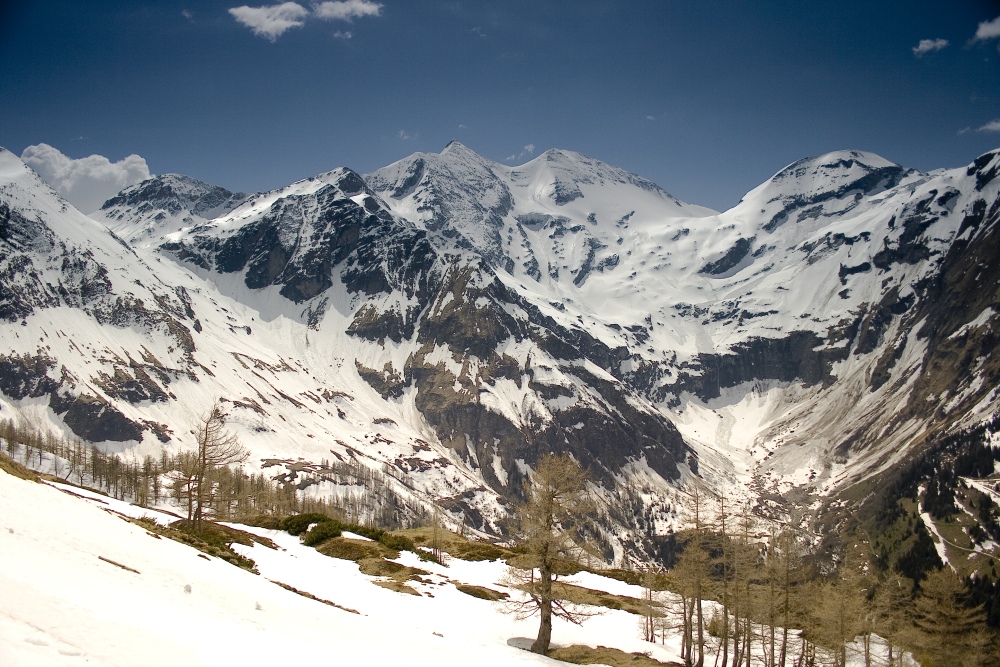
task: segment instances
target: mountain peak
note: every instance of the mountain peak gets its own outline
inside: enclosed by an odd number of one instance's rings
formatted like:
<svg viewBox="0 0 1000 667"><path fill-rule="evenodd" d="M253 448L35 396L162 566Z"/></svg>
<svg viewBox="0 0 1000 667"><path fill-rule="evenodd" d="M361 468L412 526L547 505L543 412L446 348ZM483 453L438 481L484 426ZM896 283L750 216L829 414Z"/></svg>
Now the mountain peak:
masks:
<svg viewBox="0 0 1000 667"><path fill-rule="evenodd" d="M115 196L107 200L91 217L104 223L117 234L138 245L157 244L165 235L204 221L231 210L246 198L245 194L232 192L222 187L206 183L185 175L168 173L159 175L125 188Z"/></svg>
<svg viewBox="0 0 1000 667"><path fill-rule="evenodd" d="M116 207L146 204L165 209L172 213L177 213L184 209L188 209L197 214L213 209L232 199L242 199L246 195L231 192L224 188L206 183L191 177L179 174L162 174L125 188L114 197L107 200L101 207L101 211L107 211Z"/></svg>
<svg viewBox="0 0 1000 667"><path fill-rule="evenodd" d="M762 228L767 231L772 231L789 219L796 218L807 208L820 205L826 213L855 206L859 198L874 195L897 186L906 178L920 172L905 168L874 153L856 150L839 150L799 160L788 165L762 184L747 194L736 208L749 211L760 211L765 219L770 218ZM817 218L819 208L808 215L812 219Z"/></svg>
<svg viewBox="0 0 1000 667"><path fill-rule="evenodd" d="M481 160L485 160L485 158L457 140L451 140L439 154L443 156L459 156L464 157L473 156Z"/></svg>
<svg viewBox="0 0 1000 667"><path fill-rule="evenodd" d="M777 173L771 180L798 179L814 175L825 177L830 177L837 174L847 174L852 171L864 171L869 172L882 169L903 170L901 166L886 159L874 153L856 150L840 150L799 160L789 165Z"/></svg>

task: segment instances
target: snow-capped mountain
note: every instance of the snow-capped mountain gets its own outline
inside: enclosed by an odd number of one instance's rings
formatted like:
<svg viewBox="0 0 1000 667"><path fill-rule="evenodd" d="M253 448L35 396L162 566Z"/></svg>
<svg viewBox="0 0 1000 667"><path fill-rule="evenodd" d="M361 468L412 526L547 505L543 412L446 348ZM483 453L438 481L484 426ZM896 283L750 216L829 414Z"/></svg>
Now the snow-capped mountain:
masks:
<svg viewBox="0 0 1000 667"><path fill-rule="evenodd" d="M712 485L748 484L754 495L774 491L788 499L838 491L918 452L937 433L989 419L999 408L1000 356L996 353L1000 156L989 152L965 168L922 174L865 152L841 151L793 163L722 213L684 203L640 177L571 151L549 151L518 167L497 164L453 141L439 154L417 154L365 176L342 168L248 199L176 175L156 178L121 192L90 220L64 203L9 152L0 153L0 335L12 352L4 357L0 416L17 410L115 448L144 453L190 445L187 429L205 402L220 395L258 460L290 462L355 457L397 479L399 492L416 505L438 502L481 529L494 531L534 460L549 450L569 451L592 470L622 531L662 531L673 519L675 489L696 474ZM326 482L310 492L335 492Z"/></svg>
<svg viewBox="0 0 1000 667"><path fill-rule="evenodd" d="M148 247L162 244L169 235L184 229L190 229L231 210L244 200L246 196L178 174L165 174L129 187L104 203L91 217L105 224L117 234L134 245Z"/></svg>

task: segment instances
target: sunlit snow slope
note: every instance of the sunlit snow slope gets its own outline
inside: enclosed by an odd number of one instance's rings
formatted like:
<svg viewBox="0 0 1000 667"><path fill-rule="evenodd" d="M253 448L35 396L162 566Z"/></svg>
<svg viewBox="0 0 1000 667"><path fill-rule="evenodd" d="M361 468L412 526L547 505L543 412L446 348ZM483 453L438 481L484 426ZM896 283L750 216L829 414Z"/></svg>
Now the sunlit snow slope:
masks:
<svg viewBox="0 0 1000 667"><path fill-rule="evenodd" d="M272 539L279 548L237 546L257 563L258 576L168 539L161 539L118 515L147 516L163 523L173 518L65 486L68 491L94 499L88 502L47 485L24 481L0 471L0 616L0 663L7 667L80 665L117 666L282 664L293 654L295 661L357 664L460 665L554 665L559 663L508 645L510 639L535 636L538 620L517 621L492 603L460 592L454 584L470 584L502 591L503 561L468 562L449 558L447 567L421 561L406 551L398 562L430 571L417 586L421 595L406 595L377 586L353 562L326 557L286 533L238 526ZM646 644L639 639L634 614L607 610L581 627L556 619L553 632L558 644L612 645L627 651L650 651L663 661L675 657L679 646ZM641 588L584 573L569 581L638 598ZM272 582L280 582L339 605L340 609L290 592Z"/></svg>

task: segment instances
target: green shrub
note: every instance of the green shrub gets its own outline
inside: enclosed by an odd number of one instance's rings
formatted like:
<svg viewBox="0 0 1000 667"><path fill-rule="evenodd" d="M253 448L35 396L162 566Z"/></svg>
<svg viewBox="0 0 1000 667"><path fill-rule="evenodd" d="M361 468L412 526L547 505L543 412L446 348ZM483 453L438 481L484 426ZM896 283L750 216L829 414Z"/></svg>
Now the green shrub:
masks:
<svg viewBox="0 0 1000 667"><path fill-rule="evenodd" d="M355 524L344 524L344 529L361 536L377 541L381 541L382 537L386 535L386 531L377 528Z"/></svg>
<svg viewBox="0 0 1000 667"><path fill-rule="evenodd" d="M413 541L409 538L401 535L386 533L379 538L380 542L391 549L398 551L408 551L415 552L417 551Z"/></svg>
<svg viewBox="0 0 1000 667"><path fill-rule="evenodd" d="M299 535L306 531L311 524L318 523L334 522L332 518L326 515L317 513L306 513L287 517L282 523L281 527L291 535Z"/></svg>
<svg viewBox="0 0 1000 667"><path fill-rule="evenodd" d="M301 538L302 543L307 546L315 546L328 539L341 536L342 531L339 523L332 521L317 523L313 528L303 534Z"/></svg>

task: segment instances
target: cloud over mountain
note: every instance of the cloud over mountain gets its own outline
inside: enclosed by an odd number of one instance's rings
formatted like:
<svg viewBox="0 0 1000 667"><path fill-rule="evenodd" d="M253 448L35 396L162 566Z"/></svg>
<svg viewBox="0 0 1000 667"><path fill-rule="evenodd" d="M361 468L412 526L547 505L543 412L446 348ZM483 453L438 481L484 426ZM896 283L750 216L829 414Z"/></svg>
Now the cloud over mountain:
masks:
<svg viewBox="0 0 1000 667"><path fill-rule="evenodd" d="M24 149L20 158L67 200L83 212L88 213L95 211L107 200L126 187L150 178L151 174L144 158L134 153L114 163L100 154L77 159L70 158L57 149L43 142Z"/></svg>

